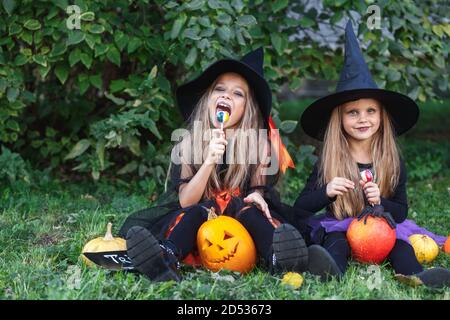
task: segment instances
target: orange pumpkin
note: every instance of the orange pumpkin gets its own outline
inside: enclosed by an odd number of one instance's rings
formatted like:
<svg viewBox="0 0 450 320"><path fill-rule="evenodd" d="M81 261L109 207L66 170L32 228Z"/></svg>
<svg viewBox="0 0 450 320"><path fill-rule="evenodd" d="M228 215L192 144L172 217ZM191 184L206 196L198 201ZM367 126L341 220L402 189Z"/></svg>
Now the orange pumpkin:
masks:
<svg viewBox="0 0 450 320"><path fill-rule="evenodd" d="M450 253L450 236L448 237L447 238L443 246L443 251L446 253Z"/></svg>
<svg viewBox="0 0 450 320"><path fill-rule="evenodd" d="M215 272L223 269L245 273L251 271L254 267L256 263L256 249L253 241L250 235L243 225L235 219L228 216L221 216L217 217L212 207L208 215L208 219L199 229L197 235L197 245L202 263L206 268Z"/></svg>
<svg viewBox="0 0 450 320"><path fill-rule="evenodd" d="M353 258L358 261L364 263L378 264L385 260L395 244L396 238L396 233L394 228L392 230L384 218L368 216L366 225L363 219L359 221L355 218L351 223L347 231L347 236L352 252Z"/></svg>

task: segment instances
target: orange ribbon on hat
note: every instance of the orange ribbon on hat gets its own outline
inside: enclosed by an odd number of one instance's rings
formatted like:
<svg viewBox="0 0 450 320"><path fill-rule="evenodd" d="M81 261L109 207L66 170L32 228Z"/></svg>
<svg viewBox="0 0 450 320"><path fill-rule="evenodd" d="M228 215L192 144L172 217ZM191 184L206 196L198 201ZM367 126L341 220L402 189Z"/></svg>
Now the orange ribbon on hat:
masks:
<svg viewBox="0 0 450 320"><path fill-rule="evenodd" d="M269 138L271 142L277 156L278 160L279 167L283 174L286 172L287 167L294 168L296 167L291 157L288 152L286 147L282 141L278 131L273 120L271 116L269 116L269 130L270 128Z"/></svg>

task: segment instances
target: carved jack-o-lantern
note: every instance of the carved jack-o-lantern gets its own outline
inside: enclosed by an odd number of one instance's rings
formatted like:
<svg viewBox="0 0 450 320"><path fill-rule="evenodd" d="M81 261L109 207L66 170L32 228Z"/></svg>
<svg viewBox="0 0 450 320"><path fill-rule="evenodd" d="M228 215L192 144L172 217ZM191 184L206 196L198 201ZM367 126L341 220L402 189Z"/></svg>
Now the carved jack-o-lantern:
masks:
<svg viewBox="0 0 450 320"><path fill-rule="evenodd" d="M206 268L215 272L223 269L245 273L251 271L255 265L256 261L256 249L253 241L250 235L242 224L235 219L228 216L217 216L214 211L214 208L211 208L208 219L199 229L197 235L197 245L202 262Z"/></svg>

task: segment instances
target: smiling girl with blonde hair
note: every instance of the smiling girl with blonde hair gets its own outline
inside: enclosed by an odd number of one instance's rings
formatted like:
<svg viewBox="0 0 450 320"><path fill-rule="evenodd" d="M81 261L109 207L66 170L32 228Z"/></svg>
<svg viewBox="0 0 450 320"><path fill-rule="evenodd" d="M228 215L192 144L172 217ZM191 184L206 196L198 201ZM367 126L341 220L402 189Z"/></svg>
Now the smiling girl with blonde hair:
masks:
<svg viewBox="0 0 450 320"><path fill-rule="evenodd" d="M296 200L294 205L299 211L299 217L306 211L317 212L325 208L327 213L310 218L309 226L311 230L310 241L320 245L327 251L327 255L309 255L310 271L325 280L330 276L342 277L345 272L351 251L346 235L349 224L356 218L365 222L368 216L382 217L396 232L397 238L394 246L387 258L397 274L397 278L408 283L423 284L434 287L450 286L450 271L440 267L424 270L418 261L408 238L412 234L417 233L430 235L441 246L447 237L437 236L406 219L408 211L406 188L406 170L396 144L395 137L402 134L415 125L419 115L419 109L415 102L408 97L399 93L378 88L371 76L360 49L350 21L346 27L345 60L343 69L335 92L312 103L302 114L301 125L308 135L324 142L320 158L301 193Z"/></svg>
<svg viewBox="0 0 450 320"><path fill-rule="evenodd" d="M263 49L257 49L239 60L223 59L211 65L197 78L179 87L177 91L177 101L184 118L188 123L187 129L172 153L172 160L171 185L178 199L171 207L150 208L136 213L129 217L121 229L121 234L127 238L127 253L136 269L154 281L181 280L178 267L180 261L195 263L197 255L196 241L197 231L207 219L208 208L214 207L217 213L234 217L246 228L253 239L263 266L271 272L294 271L302 272L308 268L308 250L300 232L281 218L280 211L290 210L282 204L274 188L278 175L278 166L283 171L293 163L280 139L270 116L272 97L270 88L263 76ZM248 141L246 133L257 132L261 129L269 129L269 136L259 140L261 145ZM256 153L261 155L254 164L248 160ZM272 166L274 161L277 169L275 174L267 174ZM220 123L218 116L229 121Z"/></svg>

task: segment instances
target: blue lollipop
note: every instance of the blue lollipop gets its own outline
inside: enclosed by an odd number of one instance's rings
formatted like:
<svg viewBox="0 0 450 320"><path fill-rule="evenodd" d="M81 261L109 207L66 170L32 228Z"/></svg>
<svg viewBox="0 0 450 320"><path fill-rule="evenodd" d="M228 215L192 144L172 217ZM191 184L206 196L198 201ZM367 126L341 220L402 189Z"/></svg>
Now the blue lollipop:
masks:
<svg viewBox="0 0 450 320"><path fill-rule="evenodd" d="M229 120L229 113L221 110L216 113L216 116L219 123L221 123L221 130L223 130L223 126L225 122Z"/></svg>

